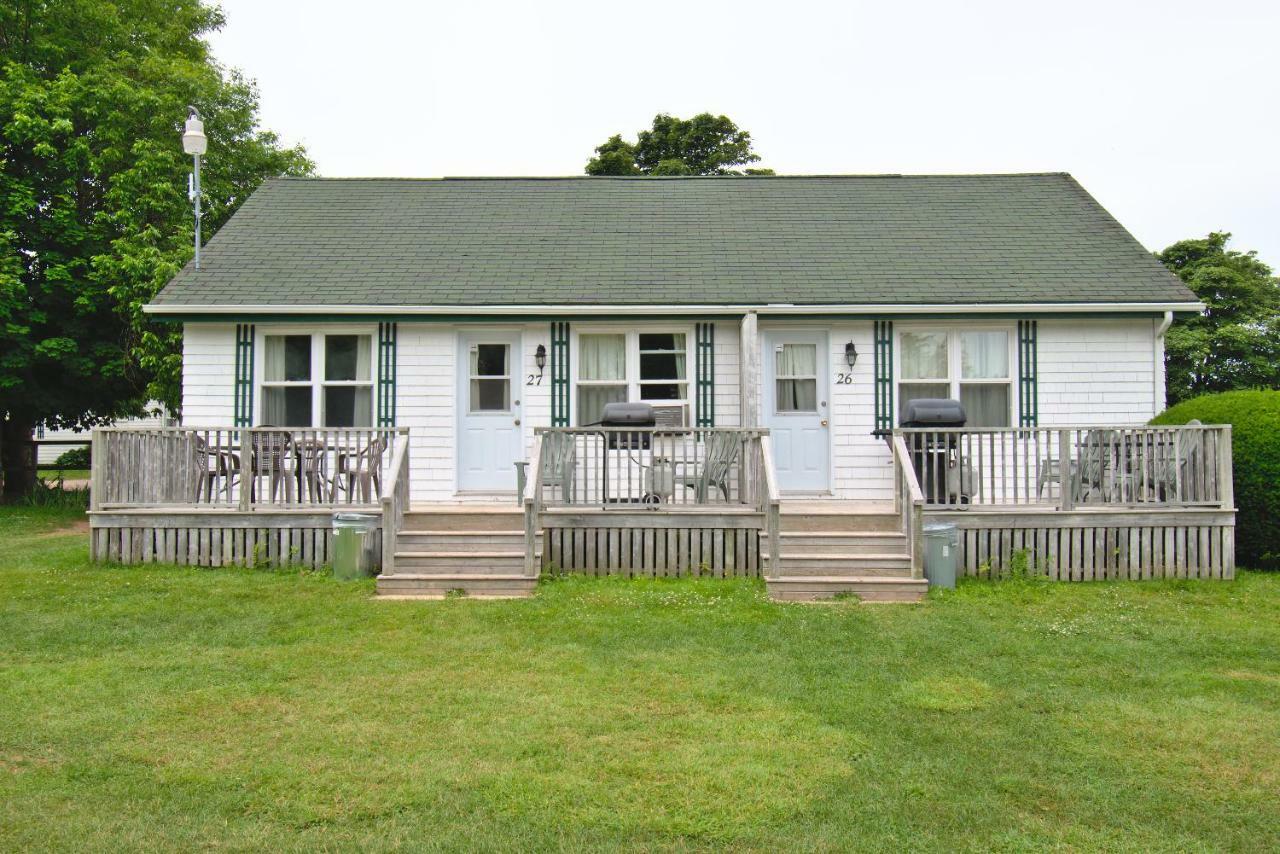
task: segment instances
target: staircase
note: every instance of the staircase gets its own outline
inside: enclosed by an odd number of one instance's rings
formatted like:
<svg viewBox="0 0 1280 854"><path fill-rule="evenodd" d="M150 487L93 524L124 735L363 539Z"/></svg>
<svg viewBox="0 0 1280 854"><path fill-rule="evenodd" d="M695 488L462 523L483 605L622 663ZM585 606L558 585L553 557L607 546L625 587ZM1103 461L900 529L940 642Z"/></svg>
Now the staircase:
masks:
<svg viewBox="0 0 1280 854"><path fill-rule="evenodd" d="M405 511L402 526L396 538L393 573L377 577L378 595L402 598L442 598L450 594L481 598L508 598L530 596L538 579L525 575L524 516L519 508L507 505L471 504L421 506Z"/></svg>
<svg viewBox="0 0 1280 854"><path fill-rule="evenodd" d="M840 594L854 594L864 601L889 602L920 602L928 588L925 579L913 579L907 541L901 529L901 518L889 508L882 510L843 504L839 502L791 504L785 501L781 504L779 546L781 571L775 574L766 557L766 584L771 598L783 601L813 601L832 598ZM761 551L766 556L770 553L766 536L762 541Z"/></svg>

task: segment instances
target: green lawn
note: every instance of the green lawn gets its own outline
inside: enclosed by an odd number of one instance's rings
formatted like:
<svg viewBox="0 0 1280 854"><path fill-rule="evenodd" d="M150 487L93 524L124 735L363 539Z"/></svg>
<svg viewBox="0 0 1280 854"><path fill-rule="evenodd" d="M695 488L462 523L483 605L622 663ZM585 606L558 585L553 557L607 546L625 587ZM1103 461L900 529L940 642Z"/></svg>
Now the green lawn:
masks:
<svg viewBox="0 0 1280 854"><path fill-rule="evenodd" d="M546 582L531 601L377 602L371 585L283 572L89 566L85 535L52 533L70 518L64 510L0 510L0 850L369 849L437 847L447 849L989 849L1274 850L1280 846L1280 576L1246 573L1235 583L970 584L919 606L771 605L755 582L570 580Z"/></svg>
<svg viewBox="0 0 1280 854"><path fill-rule="evenodd" d="M38 477L45 480L51 484L60 478L67 481L87 481L90 477L90 471L86 469L66 469L51 468L38 470Z"/></svg>

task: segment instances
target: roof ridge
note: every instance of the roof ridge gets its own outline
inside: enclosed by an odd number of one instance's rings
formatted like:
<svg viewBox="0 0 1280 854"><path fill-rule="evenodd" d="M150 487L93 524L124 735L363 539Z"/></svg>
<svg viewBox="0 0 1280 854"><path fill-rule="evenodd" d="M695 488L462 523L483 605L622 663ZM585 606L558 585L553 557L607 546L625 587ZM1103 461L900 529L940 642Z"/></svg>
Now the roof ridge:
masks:
<svg viewBox="0 0 1280 854"><path fill-rule="evenodd" d="M769 175L623 176L547 175L439 176L435 177L411 176L277 176L268 180L307 182L326 181L417 182L472 181L492 182L513 181L736 181L747 179L759 180L830 179L966 178L1072 177L1068 171L1045 171L1041 172L973 173L825 173Z"/></svg>

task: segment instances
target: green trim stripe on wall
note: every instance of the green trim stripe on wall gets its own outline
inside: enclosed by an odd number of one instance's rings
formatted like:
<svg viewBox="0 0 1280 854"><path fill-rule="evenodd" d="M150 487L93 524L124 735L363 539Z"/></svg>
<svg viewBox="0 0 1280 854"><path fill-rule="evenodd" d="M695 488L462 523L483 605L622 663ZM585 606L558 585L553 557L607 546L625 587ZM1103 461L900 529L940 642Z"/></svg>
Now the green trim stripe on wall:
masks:
<svg viewBox="0 0 1280 854"><path fill-rule="evenodd" d="M1019 416L1019 427L1034 427L1038 425L1038 339L1037 320L1025 320L1018 323Z"/></svg>
<svg viewBox="0 0 1280 854"><path fill-rule="evenodd" d="M696 388L696 427L715 427L714 398L714 335L715 325L711 323L697 323L696 328L696 348L695 352L696 370L695 378Z"/></svg>
<svg viewBox="0 0 1280 854"><path fill-rule="evenodd" d="M893 354L893 321L880 320L874 322L874 354L875 410L874 435L885 435L892 431L894 423Z"/></svg>
<svg viewBox="0 0 1280 854"><path fill-rule="evenodd" d="M569 427L570 398L569 393L569 322L555 321L550 324L551 340L550 364L551 370L551 423L553 427Z"/></svg>
<svg viewBox="0 0 1280 854"><path fill-rule="evenodd" d="M397 323L379 323L378 328L378 360L377 427L395 427L396 412Z"/></svg>
<svg viewBox="0 0 1280 854"><path fill-rule="evenodd" d="M254 324L240 324L236 326L235 351L235 365L233 399L233 426L240 427L252 426L253 410L254 344Z"/></svg>

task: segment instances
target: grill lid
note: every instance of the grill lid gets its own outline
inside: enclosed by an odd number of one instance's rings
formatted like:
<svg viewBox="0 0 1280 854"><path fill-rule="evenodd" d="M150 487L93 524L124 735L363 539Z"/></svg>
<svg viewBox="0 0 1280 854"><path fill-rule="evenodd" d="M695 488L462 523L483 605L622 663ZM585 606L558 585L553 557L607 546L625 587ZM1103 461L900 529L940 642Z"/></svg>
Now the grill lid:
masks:
<svg viewBox="0 0 1280 854"><path fill-rule="evenodd" d="M902 427L962 427L966 425L967 417L963 407L959 401L952 399L915 399L906 404L901 422Z"/></svg>
<svg viewBox="0 0 1280 854"><path fill-rule="evenodd" d="M653 427L655 423L654 407L650 404L641 402L614 402L605 404L599 425L606 427Z"/></svg>

